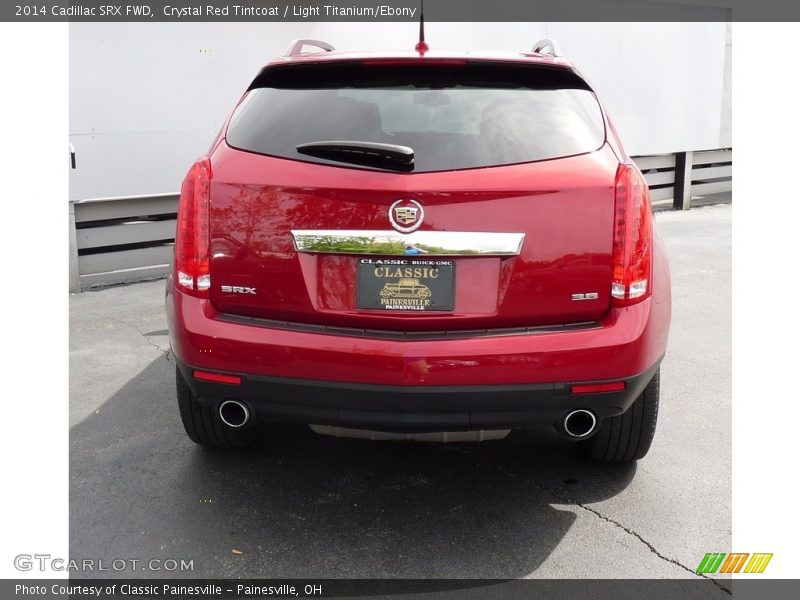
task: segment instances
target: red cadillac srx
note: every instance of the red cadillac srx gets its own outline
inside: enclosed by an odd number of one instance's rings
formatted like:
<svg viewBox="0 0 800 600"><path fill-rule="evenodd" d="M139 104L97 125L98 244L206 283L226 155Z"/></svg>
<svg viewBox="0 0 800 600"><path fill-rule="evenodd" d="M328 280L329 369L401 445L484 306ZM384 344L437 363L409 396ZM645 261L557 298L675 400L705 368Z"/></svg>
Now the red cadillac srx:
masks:
<svg viewBox="0 0 800 600"><path fill-rule="evenodd" d="M206 155L192 165L181 188L173 272L168 280L166 303L181 419L191 440L210 447L241 447L256 441L265 419L306 423L323 432L411 434L446 432L451 436L488 435L518 427L555 426L565 437L579 441L589 458L630 462L646 455L655 432L659 395L659 366L666 350L670 315L670 278L665 250L654 225L647 184L625 151L595 93L571 63L537 45L531 53L500 55L425 51L373 54L341 53L323 42L302 39L257 74Z"/></svg>

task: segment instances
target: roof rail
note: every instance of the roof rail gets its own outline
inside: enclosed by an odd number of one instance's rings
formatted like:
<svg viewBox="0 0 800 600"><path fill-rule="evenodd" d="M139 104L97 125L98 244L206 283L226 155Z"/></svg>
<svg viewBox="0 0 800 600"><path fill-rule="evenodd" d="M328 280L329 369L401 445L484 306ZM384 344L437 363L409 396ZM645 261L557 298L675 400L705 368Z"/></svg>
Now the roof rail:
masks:
<svg viewBox="0 0 800 600"><path fill-rule="evenodd" d="M293 57L302 55L304 46L313 46L326 52L330 52L336 50L333 46L323 41L308 39L296 39L291 42L284 53L284 58Z"/></svg>
<svg viewBox="0 0 800 600"><path fill-rule="evenodd" d="M554 40L543 38L534 45L531 52L541 54L549 54L554 57L558 57L562 55L558 43Z"/></svg>

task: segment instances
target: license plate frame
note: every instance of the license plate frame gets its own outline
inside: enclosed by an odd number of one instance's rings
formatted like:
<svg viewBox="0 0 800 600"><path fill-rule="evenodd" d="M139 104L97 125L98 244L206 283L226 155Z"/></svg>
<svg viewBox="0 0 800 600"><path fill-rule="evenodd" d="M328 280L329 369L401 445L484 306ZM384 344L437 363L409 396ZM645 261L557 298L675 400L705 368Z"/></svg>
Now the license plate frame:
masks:
<svg viewBox="0 0 800 600"><path fill-rule="evenodd" d="M356 308L363 309L399 312L432 312L453 311L455 302L455 261L417 258L392 259L370 258L359 259L357 267L356 296Z"/></svg>

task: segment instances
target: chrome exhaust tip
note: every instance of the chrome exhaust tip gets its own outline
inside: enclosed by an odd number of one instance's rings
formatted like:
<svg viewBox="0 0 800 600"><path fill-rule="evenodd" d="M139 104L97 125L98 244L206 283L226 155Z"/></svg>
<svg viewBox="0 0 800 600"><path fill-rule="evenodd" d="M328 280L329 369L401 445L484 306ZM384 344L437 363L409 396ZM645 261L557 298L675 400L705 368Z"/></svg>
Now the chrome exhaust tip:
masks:
<svg viewBox="0 0 800 600"><path fill-rule="evenodd" d="M567 414L562 423L563 430L567 436L573 439L579 439L586 438L594 432L597 426L597 419L592 411L584 409L577 409Z"/></svg>
<svg viewBox="0 0 800 600"><path fill-rule="evenodd" d="M222 422L232 428L239 428L247 424L250 418L250 413L246 405L237 400L225 400L220 404L218 412Z"/></svg>

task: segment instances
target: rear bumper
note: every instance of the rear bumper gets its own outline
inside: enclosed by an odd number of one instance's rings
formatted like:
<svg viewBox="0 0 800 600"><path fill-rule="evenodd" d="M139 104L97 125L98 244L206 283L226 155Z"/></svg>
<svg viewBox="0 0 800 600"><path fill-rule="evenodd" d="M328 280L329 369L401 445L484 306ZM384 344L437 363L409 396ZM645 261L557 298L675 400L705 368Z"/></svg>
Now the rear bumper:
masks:
<svg viewBox="0 0 800 600"><path fill-rule="evenodd" d="M447 336L436 339L390 339L365 332L360 336L338 334L334 329L321 333L310 327L281 328L255 323L229 320L208 301L184 294L168 281L166 305L171 345L174 353L181 362L200 369L297 380L317 380L334 383L391 386L491 386L565 383L625 379L645 372L658 362L666 350L670 312L669 301L657 302L654 297L629 307L610 310L604 319L591 326L515 333L495 331L489 335Z"/></svg>
<svg viewBox="0 0 800 600"><path fill-rule="evenodd" d="M254 414L262 418L387 430L451 430L505 428L527 425L552 425L573 409L586 408L603 418L623 413L647 385L666 350L670 313L669 294L657 295L633 306L611 310L603 320L590 326L512 333L495 331L487 334L421 339L413 337L397 339L365 332L359 336L331 329L322 332L312 327L277 327L225 317L207 300L195 298L175 289L168 279L166 304L171 346L186 381L201 402L216 403L231 397L247 403ZM625 380L625 391L597 394L571 395L572 384ZM239 375L243 382L238 386L196 380L191 373L196 369Z"/></svg>
<svg viewBox="0 0 800 600"><path fill-rule="evenodd" d="M257 419L274 420L390 431L456 431L558 425L571 410L589 409L600 419L622 414L628 409L649 382L658 367L658 362L642 373L625 379L624 391L573 395L570 383L551 383L473 386L395 386L347 383L302 379L290 379L237 373L241 378L241 385L214 383L193 377L194 368L178 361L180 371L195 395L215 412L222 400L234 399L243 402Z"/></svg>

